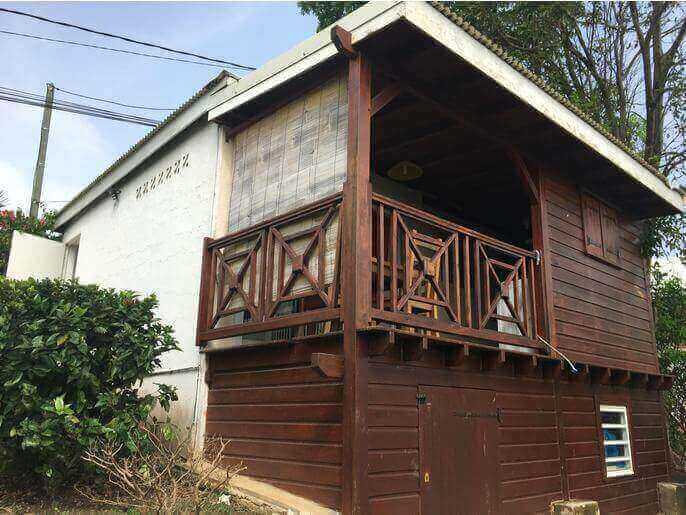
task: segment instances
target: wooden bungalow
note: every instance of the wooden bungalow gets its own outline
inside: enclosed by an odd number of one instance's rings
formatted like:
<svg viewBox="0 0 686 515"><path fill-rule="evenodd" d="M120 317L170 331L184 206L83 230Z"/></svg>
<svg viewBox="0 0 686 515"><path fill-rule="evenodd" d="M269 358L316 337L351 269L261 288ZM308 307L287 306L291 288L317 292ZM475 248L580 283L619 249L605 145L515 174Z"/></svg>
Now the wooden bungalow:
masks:
<svg viewBox="0 0 686 515"><path fill-rule="evenodd" d="M643 219L680 212L683 202L651 166L444 6L419 2L370 3L219 93L209 119L223 125L231 152L227 234L204 241L197 341L205 358L207 393L205 436L231 438L227 463L243 463L245 474L347 514L453 514L546 512L551 501L574 498L599 501L602 513L656 513L656 483L670 476L661 391L671 384L658 367L646 263L639 250Z"/></svg>

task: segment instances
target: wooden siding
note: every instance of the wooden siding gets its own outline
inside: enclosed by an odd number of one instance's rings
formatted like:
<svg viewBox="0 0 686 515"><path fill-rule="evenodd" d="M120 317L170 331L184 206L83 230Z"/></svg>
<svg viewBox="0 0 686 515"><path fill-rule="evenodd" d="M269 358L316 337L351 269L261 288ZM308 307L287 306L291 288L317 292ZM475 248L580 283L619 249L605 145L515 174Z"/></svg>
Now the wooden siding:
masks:
<svg viewBox="0 0 686 515"><path fill-rule="evenodd" d="M600 389L594 394L587 386L562 383L559 401L564 430L563 437L565 451L569 489L572 498L598 500L601 513L637 513L654 514L657 510L657 482L666 480L668 475L665 432L661 408L661 400L658 392L635 389ZM602 446L597 427L597 408L599 401L626 405L630 414L630 435L632 442L635 475L631 476L606 479L601 452Z"/></svg>
<svg viewBox="0 0 686 515"><path fill-rule="evenodd" d="M369 477L371 513L376 514L420 514L420 496L419 413L416 396L419 385L429 385L488 389L496 391L496 404L502 415L499 431L499 480L500 514L548 513L550 501L564 498L566 492L574 498L594 499L600 501L601 513L655 513L657 509L656 482L667 478L666 445L658 392L644 390L545 380L540 377L513 376L509 367L490 373L477 372L477 363L467 364L464 371L438 367L426 354L420 363L409 365L388 360L372 362L369 368ZM625 399L631 413L631 430L635 452L635 476L605 480L596 419L596 400L618 395Z"/></svg>
<svg viewBox="0 0 686 515"><path fill-rule="evenodd" d="M314 367L293 363L282 366L236 370L235 354L220 354L211 357L211 382L208 400L206 434L208 438L215 434L230 439L225 461L226 465L241 464L245 469L242 474L273 484L278 487L330 507L339 507L341 500L341 452L342 382L323 377ZM269 361L268 354L252 355L254 362ZM278 364L278 356L275 349L265 349L274 353L272 364Z"/></svg>
<svg viewBox="0 0 686 515"><path fill-rule="evenodd" d="M584 238L580 195L577 188L561 180L547 177L545 181L551 255L553 301L557 343L559 348L572 359L591 364L624 368L651 373L658 372L651 318L651 312L646 273L636 240L640 232L636 224L620 223L620 259L617 267L587 255L584 250Z"/></svg>
<svg viewBox="0 0 686 515"><path fill-rule="evenodd" d="M346 76L343 72L257 122L234 136L233 177L229 212L228 231L232 232L251 226L327 196L341 190L346 175L347 157L347 146L348 100Z"/></svg>

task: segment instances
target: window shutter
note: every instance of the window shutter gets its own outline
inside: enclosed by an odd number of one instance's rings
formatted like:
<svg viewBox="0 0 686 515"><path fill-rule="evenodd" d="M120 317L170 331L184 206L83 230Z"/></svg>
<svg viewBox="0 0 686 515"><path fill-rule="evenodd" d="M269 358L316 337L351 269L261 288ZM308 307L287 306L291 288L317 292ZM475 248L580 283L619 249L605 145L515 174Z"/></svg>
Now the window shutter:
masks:
<svg viewBox="0 0 686 515"><path fill-rule="evenodd" d="M612 210L603 206L601 208L601 222L602 234L603 254L605 259L609 262L616 265L619 264L619 231L618 229L617 218L613 210Z"/></svg>
<svg viewBox="0 0 686 515"><path fill-rule="evenodd" d="M588 254L597 257L604 258L604 253L602 236L601 215L599 202L595 199L587 195L582 195L583 220L584 230L585 249Z"/></svg>

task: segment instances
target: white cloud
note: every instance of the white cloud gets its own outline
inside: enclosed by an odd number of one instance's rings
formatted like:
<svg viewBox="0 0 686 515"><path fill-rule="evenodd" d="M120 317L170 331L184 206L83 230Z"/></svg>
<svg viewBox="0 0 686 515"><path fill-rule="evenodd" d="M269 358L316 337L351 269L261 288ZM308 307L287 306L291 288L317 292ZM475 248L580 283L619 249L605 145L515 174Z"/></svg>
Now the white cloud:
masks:
<svg viewBox="0 0 686 515"><path fill-rule="evenodd" d="M106 168L114 158L115 152L98 127L90 118L54 110L52 117L43 186L42 198L49 208L60 208L65 202L53 202L69 200L95 177ZM6 189L11 200L10 207L20 207L28 209L38 147L41 118L41 109L3 103L0 107L0 145L2 149L0 165L0 188Z"/></svg>
<svg viewBox="0 0 686 515"><path fill-rule="evenodd" d="M31 186L21 171L10 164L6 162L0 161L0 190L6 191L8 198L7 208L14 209L18 207L26 208L29 202Z"/></svg>

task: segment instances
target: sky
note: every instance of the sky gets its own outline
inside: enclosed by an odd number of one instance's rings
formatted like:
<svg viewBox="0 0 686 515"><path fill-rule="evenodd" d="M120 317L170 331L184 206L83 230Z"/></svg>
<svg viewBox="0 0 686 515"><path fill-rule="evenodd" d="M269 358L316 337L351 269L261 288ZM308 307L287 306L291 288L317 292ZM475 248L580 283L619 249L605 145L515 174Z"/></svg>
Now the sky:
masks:
<svg viewBox="0 0 686 515"><path fill-rule="evenodd" d="M171 2L91 3L0 2L0 6L208 56L257 67L313 34L317 28L314 17L301 15L295 2L249 2L175 3ZM44 95L47 81L65 90L147 107L176 108L220 72L219 68L152 59L0 34L0 86ZM149 127L53 111L47 155L42 197L48 208L59 209L147 132ZM5 190L9 198L8 207L28 210L39 143L42 108L0 101L0 190ZM0 11L0 29L175 57L161 51L6 13ZM57 91L54 98L91 104L114 110L126 109L71 97ZM160 119L168 112L129 111L142 116Z"/></svg>

